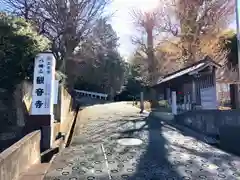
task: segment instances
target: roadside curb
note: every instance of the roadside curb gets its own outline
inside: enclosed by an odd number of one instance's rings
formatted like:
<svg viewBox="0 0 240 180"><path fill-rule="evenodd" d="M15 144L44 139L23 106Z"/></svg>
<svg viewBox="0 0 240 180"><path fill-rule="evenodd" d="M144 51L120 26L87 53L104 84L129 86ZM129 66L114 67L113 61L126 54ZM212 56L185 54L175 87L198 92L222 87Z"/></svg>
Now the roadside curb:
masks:
<svg viewBox="0 0 240 180"><path fill-rule="evenodd" d="M175 129L180 131L184 134L188 136L191 136L196 139L206 143L210 145L215 145L219 144L219 141L214 138L205 135L197 132L185 126L184 126L174 123L176 121L171 122L161 119L163 122L172 127L175 128ZM158 116L154 115L154 113L152 113L151 116L155 118L160 119Z"/></svg>

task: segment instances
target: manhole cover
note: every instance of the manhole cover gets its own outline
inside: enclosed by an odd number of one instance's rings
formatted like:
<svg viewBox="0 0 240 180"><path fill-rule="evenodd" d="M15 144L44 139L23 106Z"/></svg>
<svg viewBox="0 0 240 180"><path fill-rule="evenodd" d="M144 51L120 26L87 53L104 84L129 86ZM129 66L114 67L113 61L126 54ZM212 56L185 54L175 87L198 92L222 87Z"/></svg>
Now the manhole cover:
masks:
<svg viewBox="0 0 240 180"><path fill-rule="evenodd" d="M142 140L135 138L121 138L123 139L119 139L118 142L117 140L118 144L126 146L127 146L141 145L143 143Z"/></svg>

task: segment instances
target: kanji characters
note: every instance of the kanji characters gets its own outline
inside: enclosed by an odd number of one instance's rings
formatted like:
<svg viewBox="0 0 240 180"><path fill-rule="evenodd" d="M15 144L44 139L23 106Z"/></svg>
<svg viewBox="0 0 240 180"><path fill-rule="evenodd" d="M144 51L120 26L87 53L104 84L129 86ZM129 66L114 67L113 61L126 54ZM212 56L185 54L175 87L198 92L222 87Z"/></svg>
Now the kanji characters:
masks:
<svg viewBox="0 0 240 180"><path fill-rule="evenodd" d="M51 72L51 62L49 60L47 63L47 73L50 74Z"/></svg>
<svg viewBox="0 0 240 180"><path fill-rule="evenodd" d="M36 79L36 83L39 84L44 84L44 77L42 76L38 76Z"/></svg>
<svg viewBox="0 0 240 180"><path fill-rule="evenodd" d="M41 68L39 71L39 74L43 74L43 70Z"/></svg>
<svg viewBox="0 0 240 180"><path fill-rule="evenodd" d="M41 108L43 104L43 102L39 100L38 99L35 103L36 108Z"/></svg>
<svg viewBox="0 0 240 180"><path fill-rule="evenodd" d="M38 66L39 68L43 68L45 66L43 64L39 64Z"/></svg>
<svg viewBox="0 0 240 180"><path fill-rule="evenodd" d="M35 91L37 95L38 96L42 96L42 95L44 92L45 91L41 88L37 88L39 89L35 89L37 90Z"/></svg>

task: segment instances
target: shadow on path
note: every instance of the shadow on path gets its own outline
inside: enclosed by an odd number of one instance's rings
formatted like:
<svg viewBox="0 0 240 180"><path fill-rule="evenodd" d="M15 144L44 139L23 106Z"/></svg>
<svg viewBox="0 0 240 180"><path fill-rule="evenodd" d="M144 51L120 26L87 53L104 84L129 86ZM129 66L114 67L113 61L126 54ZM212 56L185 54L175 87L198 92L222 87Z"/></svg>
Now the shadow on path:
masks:
<svg viewBox="0 0 240 180"><path fill-rule="evenodd" d="M123 106L122 109L117 106L104 106L99 107L89 108L90 112L82 111L88 122L83 126L83 122L78 120L75 131L72 143L69 148L64 149L55 159L44 180L52 180L57 179L61 180L88 179L105 180L109 179L108 175L110 174L113 180L185 180L199 180L203 179L214 180L221 180L219 179L232 180L239 179L239 173L240 161L235 157L222 152L219 150L201 142L192 137L186 136L172 127L164 124L164 118L155 118L147 114L138 114L136 109L131 110L129 106ZM142 140L143 144L136 146L124 146L119 143L118 138L138 138ZM93 112L97 108L98 112Z"/></svg>
<svg viewBox="0 0 240 180"><path fill-rule="evenodd" d="M180 179L180 175L174 170L173 165L169 162L168 157L167 145L168 143L162 133L163 127L161 120L152 118L151 117L147 117L139 122L143 121L146 123L139 127L139 128L127 130L128 131L121 132L121 137L136 137L138 133L143 133L144 130L147 135L146 141L146 145L145 149L137 160L136 169L135 173L128 178L129 180L146 179L152 180L167 179L171 180ZM138 120L134 120L135 126L136 128Z"/></svg>

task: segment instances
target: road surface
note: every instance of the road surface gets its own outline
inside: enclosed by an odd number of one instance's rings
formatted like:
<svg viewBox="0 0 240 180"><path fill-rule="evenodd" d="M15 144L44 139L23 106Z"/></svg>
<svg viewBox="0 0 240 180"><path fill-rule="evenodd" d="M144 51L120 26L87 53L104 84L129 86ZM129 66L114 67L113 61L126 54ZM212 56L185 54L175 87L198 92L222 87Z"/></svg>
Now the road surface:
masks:
<svg viewBox="0 0 240 180"><path fill-rule="evenodd" d="M110 179L117 180L179 180L200 180L204 179L211 180L231 180L240 179L240 158L217 149L197 140L190 136L185 136L175 129L162 123L161 120L149 117L148 114L139 115L139 109L125 103L111 103L92 106L85 109L80 113L80 117L77 121L71 145L56 156L44 180L106 180ZM119 139L131 137L142 140L142 144L134 145L124 145L119 143Z"/></svg>

